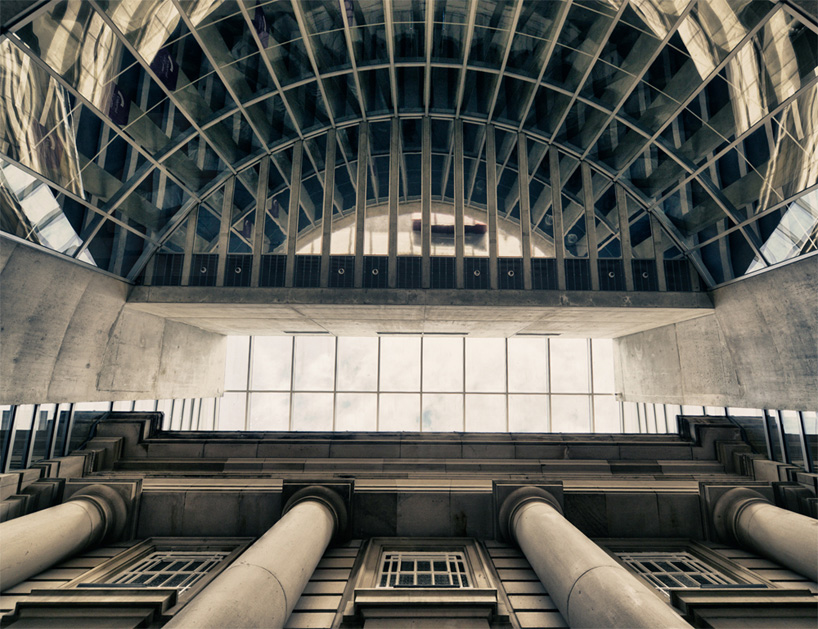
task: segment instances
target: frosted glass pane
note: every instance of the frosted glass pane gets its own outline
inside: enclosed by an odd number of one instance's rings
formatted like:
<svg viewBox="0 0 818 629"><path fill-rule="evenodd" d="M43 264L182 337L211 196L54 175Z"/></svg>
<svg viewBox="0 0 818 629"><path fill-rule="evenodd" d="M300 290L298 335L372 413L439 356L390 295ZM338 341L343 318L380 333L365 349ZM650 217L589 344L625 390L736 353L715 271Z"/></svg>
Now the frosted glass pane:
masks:
<svg viewBox="0 0 818 629"><path fill-rule="evenodd" d="M481 392L504 392L506 379L505 344L505 339L490 339L466 339L466 391Z"/></svg>
<svg viewBox="0 0 818 629"><path fill-rule="evenodd" d="M547 376L547 342L545 338L512 338L508 341L508 384L509 392L543 392L547 392L548 381Z"/></svg>
<svg viewBox="0 0 818 629"><path fill-rule="evenodd" d="M595 433L620 433L619 403L614 396L593 396L594 406Z"/></svg>
<svg viewBox="0 0 818 629"><path fill-rule="evenodd" d="M506 395L466 395L466 432L506 432Z"/></svg>
<svg viewBox="0 0 818 629"><path fill-rule="evenodd" d="M420 391L420 361L421 339L417 337L382 337L381 342L380 373L380 391Z"/></svg>
<svg viewBox="0 0 818 629"><path fill-rule="evenodd" d="M238 430L245 430L246 393L241 393L225 393L220 401L219 410L219 414L217 430L223 431Z"/></svg>
<svg viewBox="0 0 818 629"><path fill-rule="evenodd" d="M423 338L423 391L450 392L459 392L463 390L463 338Z"/></svg>
<svg viewBox="0 0 818 629"><path fill-rule="evenodd" d="M555 393L590 393L590 387L588 357L588 345L586 339L550 339L550 361L551 391Z"/></svg>
<svg viewBox="0 0 818 629"><path fill-rule="evenodd" d="M295 338L294 390L302 390L313 391L320 390L327 391L333 389L334 381L335 355L335 337L326 337L307 336Z"/></svg>
<svg viewBox="0 0 818 629"><path fill-rule="evenodd" d="M552 422L552 432L586 433L590 431L590 417L589 398L585 396L572 396L552 395L551 400Z"/></svg>
<svg viewBox="0 0 818 629"><path fill-rule="evenodd" d="M436 432L463 431L463 396L459 394L423 394L422 432Z"/></svg>
<svg viewBox="0 0 818 629"><path fill-rule="evenodd" d="M373 337L368 338L338 337L337 376L337 390L342 391L377 391L378 339Z"/></svg>
<svg viewBox="0 0 818 629"><path fill-rule="evenodd" d="M610 339L594 339L592 342L592 353L593 385L594 393L615 393L613 350L613 341Z"/></svg>
<svg viewBox="0 0 818 629"><path fill-rule="evenodd" d="M420 431L420 394L381 394L379 402L379 431Z"/></svg>
<svg viewBox="0 0 818 629"><path fill-rule="evenodd" d="M249 359L249 348L250 336L228 336L227 340L225 370L225 390L246 390L247 386L248 365Z"/></svg>
<svg viewBox="0 0 818 629"><path fill-rule="evenodd" d="M203 398L200 411L199 430L214 430L215 423L216 401L217 398Z"/></svg>
<svg viewBox="0 0 818 629"><path fill-rule="evenodd" d="M275 390L284 391L290 389L291 381L292 349L293 337L280 336L276 337L258 337L253 337L251 384L251 390Z"/></svg>
<svg viewBox="0 0 818 629"><path fill-rule="evenodd" d="M623 402L624 433L640 433L637 405L632 402Z"/></svg>
<svg viewBox="0 0 818 629"><path fill-rule="evenodd" d="M292 431L331 431L333 427L333 393L294 393L292 404Z"/></svg>
<svg viewBox="0 0 818 629"><path fill-rule="evenodd" d="M544 395L509 395L509 432L548 432L547 413L548 398Z"/></svg>
<svg viewBox="0 0 818 629"><path fill-rule="evenodd" d="M290 394L286 393L250 393L249 430L268 431L289 431Z"/></svg>
<svg viewBox="0 0 818 629"><path fill-rule="evenodd" d="M377 394L339 393L336 396L336 408L335 431L377 431Z"/></svg>

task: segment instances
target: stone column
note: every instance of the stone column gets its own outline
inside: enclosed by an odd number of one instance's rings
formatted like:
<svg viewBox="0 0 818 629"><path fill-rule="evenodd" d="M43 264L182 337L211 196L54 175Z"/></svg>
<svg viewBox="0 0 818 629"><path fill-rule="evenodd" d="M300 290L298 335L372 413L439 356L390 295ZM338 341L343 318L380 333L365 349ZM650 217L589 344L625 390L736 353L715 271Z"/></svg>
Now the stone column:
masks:
<svg viewBox="0 0 818 629"><path fill-rule="evenodd" d="M646 585L628 571L563 517L559 504L551 494L539 488L528 487L516 490L504 502L500 511L500 531L517 542L537 575L569 625L575 627L683 628L690 627L669 605L665 603Z"/></svg>
<svg viewBox="0 0 818 629"><path fill-rule="evenodd" d="M814 581L818 581L818 520L775 506L759 493L749 488L738 487L728 491L719 498L713 509L713 521L716 531L721 539L730 543L736 543L769 558Z"/></svg>
<svg viewBox="0 0 818 629"><path fill-rule="evenodd" d="M209 584L164 627L171 628L221 629L228 627L262 627L270 629L280 629L285 623L335 533L346 528L346 508L337 493L322 487L308 487L294 494L286 504L282 518L239 557L236 561Z"/></svg>
<svg viewBox="0 0 818 629"><path fill-rule="evenodd" d="M102 485L91 485L75 493L66 502L0 524L0 590L4 591L63 560L99 543L105 539L115 539L121 536L127 522L127 503L113 488Z"/></svg>

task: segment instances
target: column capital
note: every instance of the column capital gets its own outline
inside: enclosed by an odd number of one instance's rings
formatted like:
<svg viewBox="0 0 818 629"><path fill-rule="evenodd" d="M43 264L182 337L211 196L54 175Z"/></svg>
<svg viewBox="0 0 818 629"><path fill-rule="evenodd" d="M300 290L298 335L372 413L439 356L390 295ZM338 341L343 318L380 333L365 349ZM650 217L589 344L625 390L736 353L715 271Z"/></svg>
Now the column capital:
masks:
<svg viewBox="0 0 818 629"><path fill-rule="evenodd" d="M66 502L81 500L91 503L99 510L103 524L96 538L89 545L96 544L104 540L113 541L122 537L126 529L128 521L128 506L121 494L112 488L102 484L94 484L85 487L72 494Z"/></svg>
<svg viewBox="0 0 818 629"><path fill-rule="evenodd" d="M555 509L561 515L563 515L563 511L557 499L549 492L541 488L532 486L530 487L521 487L512 492L503 502L498 513L499 525L500 532L503 539L514 539L514 528L512 525L514 516L524 504L534 501L544 502Z"/></svg>
<svg viewBox="0 0 818 629"><path fill-rule="evenodd" d="M736 487L723 494L716 502L713 508L712 515L713 524L718 537L722 541L740 544L744 543L740 536L740 530L737 524L742 513L750 504L757 503L773 504L756 490L745 487Z"/></svg>
<svg viewBox="0 0 818 629"><path fill-rule="evenodd" d="M329 509L333 516L335 524L334 533L334 537L341 535L346 531L348 523L348 513L344 501L338 493L326 487L318 485L312 485L301 489L297 491L287 500L282 511L282 517L297 504L309 500L320 502Z"/></svg>

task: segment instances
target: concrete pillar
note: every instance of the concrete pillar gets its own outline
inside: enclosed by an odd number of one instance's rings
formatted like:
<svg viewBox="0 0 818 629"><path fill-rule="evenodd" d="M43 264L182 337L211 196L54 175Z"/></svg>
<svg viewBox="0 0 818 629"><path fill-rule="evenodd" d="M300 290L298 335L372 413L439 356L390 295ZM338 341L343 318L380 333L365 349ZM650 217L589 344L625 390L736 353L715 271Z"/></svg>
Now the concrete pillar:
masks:
<svg viewBox="0 0 818 629"><path fill-rule="evenodd" d="M500 511L500 526L503 533L517 542L537 575L569 625L576 628L583 627L675 628L690 627L669 605L665 603L646 585L634 576L576 528L563 516L559 504L553 496L542 489L530 487L516 490L504 502Z"/></svg>
<svg viewBox="0 0 818 629"><path fill-rule="evenodd" d="M346 528L346 510L339 495L323 487L308 487L294 494L286 504L282 518L249 548L230 566L201 591L189 604L166 625L168 629L194 627L198 629L222 629L226 627L261 627L276 629L283 627L335 533Z"/></svg>
<svg viewBox="0 0 818 629"><path fill-rule="evenodd" d="M49 568L57 563L99 543L105 539L117 539L124 530L127 519L127 506L125 500L112 488L102 485L91 485L75 493L65 503L35 512L0 524L0 591L4 591L20 582Z"/></svg>
<svg viewBox="0 0 818 629"><path fill-rule="evenodd" d="M749 488L738 487L730 490L720 497L713 508L713 520L716 531L722 540L741 545L773 560L814 581L818 581L818 520L775 506L759 493Z"/></svg>

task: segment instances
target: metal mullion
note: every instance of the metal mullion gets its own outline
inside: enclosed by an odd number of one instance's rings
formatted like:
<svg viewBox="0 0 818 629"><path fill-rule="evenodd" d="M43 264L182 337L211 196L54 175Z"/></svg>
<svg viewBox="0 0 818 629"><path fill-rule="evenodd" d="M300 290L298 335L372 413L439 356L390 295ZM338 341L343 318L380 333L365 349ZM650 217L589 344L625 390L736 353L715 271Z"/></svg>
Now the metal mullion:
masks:
<svg viewBox="0 0 818 629"><path fill-rule="evenodd" d="M465 244L464 221L464 166L463 121L457 118L454 123L454 201L455 239L455 287L461 289L465 287Z"/></svg>
<svg viewBox="0 0 818 629"><path fill-rule="evenodd" d="M334 365L333 366L333 388L332 393L333 397L332 420L332 431L334 432L336 428L337 394L338 394L337 388L338 376L338 338L336 335L335 340Z"/></svg>
<svg viewBox="0 0 818 629"><path fill-rule="evenodd" d="M203 137L232 173L236 175L236 171L225 154L222 154L215 144L210 142L197 121L180 104L173 91L168 89L136 48L124 35L106 12L99 4L99 0L88 0L97 14L111 31L122 46L132 55L143 71L150 76L153 81L162 91L197 132ZM176 4L177 0L172 0L182 19L186 19L186 14Z"/></svg>
<svg viewBox="0 0 818 629"><path fill-rule="evenodd" d="M657 287L660 292L665 292L667 288L664 260L664 251L661 246L662 236L663 231L654 213L648 212L652 234L654 247L654 256L657 275Z"/></svg>
<svg viewBox="0 0 818 629"><path fill-rule="evenodd" d="M606 129L614 119L618 118L618 113L625 104L653 63L669 43L693 8L697 4L697 0L689 0L688 3L655 50L648 58L644 65L642 70L633 76L632 84L627 88L618 102L611 110L607 118L596 133L591 139L587 148L583 151L581 159L586 160L589 153Z"/></svg>
<svg viewBox="0 0 818 629"><path fill-rule="evenodd" d="M60 423L60 410L61 404L55 404L55 411L51 434L49 436L46 448L46 459L50 459L54 457L56 442L56 435L57 435Z"/></svg>
<svg viewBox="0 0 818 629"><path fill-rule="evenodd" d="M226 183L224 187L224 194L222 202L222 207L219 236L218 237L218 251L217 274L215 285L219 287L224 286L224 274L226 266L226 258L229 246L231 218L236 177L231 177Z"/></svg>
<svg viewBox="0 0 818 629"><path fill-rule="evenodd" d="M552 138L556 136L567 118L570 112L593 69L600 57L613 31L618 24L625 10L630 4L629 2L623 2L612 19L601 39L601 42L595 51L589 62L588 66L581 76L576 88L564 110L557 121Z"/></svg>
<svg viewBox="0 0 818 629"><path fill-rule="evenodd" d="M425 392L424 393L423 378L423 368L424 362L423 358L424 342L424 338L421 334L420 339L420 380L419 411L419 432L423 433L423 404Z"/></svg>
<svg viewBox="0 0 818 629"><path fill-rule="evenodd" d="M487 209L489 244L489 269L490 289L499 289L498 272L498 253L497 176L496 153L494 126L488 123L485 127L486 145L486 179Z"/></svg>
<svg viewBox="0 0 818 629"><path fill-rule="evenodd" d="M9 411L9 424L2 444L2 449L0 452L0 461L2 473L7 473L10 468L11 457L13 448L13 440L16 432L15 427L18 405L11 405Z"/></svg>
<svg viewBox="0 0 818 629"><path fill-rule="evenodd" d="M464 41L463 58L460 70L458 89L455 100L456 104L455 112L456 112L455 118L459 119L461 111L468 65L468 60L470 53L471 45L475 29L477 6L479 0L470 0L470 5L466 28L466 37Z"/></svg>
<svg viewBox="0 0 818 629"><path fill-rule="evenodd" d="M557 277L558 289L564 291L566 286L565 271L565 251L563 227L561 189L562 189L559 160L559 151L551 145L548 150L552 200L551 204L553 220L554 245L557 271Z"/></svg>
<svg viewBox="0 0 818 629"><path fill-rule="evenodd" d="M357 92L357 96L363 121L367 119L365 103L363 97L363 92L361 87L360 78L351 38L351 29L346 11L343 5L343 0L337 0L341 5L341 14L344 27L344 36L351 65L353 78Z"/></svg>
<svg viewBox="0 0 818 629"><path fill-rule="evenodd" d="M335 191L335 178L337 142L335 129L329 129L326 138L325 168L324 173L322 208L322 236L320 278L320 287L329 287L331 241Z"/></svg>
<svg viewBox="0 0 818 629"><path fill-rule="evenodd" d="M593 196L592 181L592 175L589 164L583 161L581 164L581 171L583 190L583 194L584 216L586 224L586 242L588 250L590 267L591 287L594 291L599 290L598 247L595 216L595 205Z"/></svg>
<svg viewBox="0 0 818 629"><path fill-rule="evenodd" d="M362 122L359 128L358 139L356 202L355 213L356 213L355 236L354 288L363 288L364 261L363 256L365 228L365 218L367 194L367 184L369 155L368 138L369 132L368 123Z"/></svg>
<svg viewBox="0 0 818 629"><path fill-rule="evenodd" d="M68 417L65 434L61 449L61 456L67 456L69 453L70 444L75 422L75 416L76 408L74 402L69 405Z"/></svg>
<svg viewBox="0 0 818 629"><path fill-rule="evenodd" d="M385 35L388 57L388 68L390 79L390 87L393 103L393 113L396 117L399 113L398 106L398 99L397 82L394 52L394 26L392 6L392 0L383 0L385 27Z"/></svg>
<svg viewBox="0 0 818 629"><path fill-rule="evenodd" d="M300 0L290 0L294 16L297 22L302 35L302 41L313 71L315 76L317 86L326 106L326 112L331 126L335 127L335 120L332 109L331 102L327 97L326 91L320 71L319 71L312 44L310 31L307 27L306 21L301 8Z"/></svg>
<svg viewBox="0 0 818 629"><path fill-rule="evenodd" d="M425 69L423 98L425 115L429 117L429 110L431 98L431 58L433 47L434 19L434 10L435 0L425 0L426 4L425 39L426 48L425 53Z"/></svg>
<svg viewBox="0 0 818 629"><path fill-rule="evenodd" d="M291 355L290 380L289 394L290 392L289 401L288 431L293 431L292 422L294 398L294 384L296 363L295 359L296 355L296 348L297 336L292 336Z"/></svg>
<svg viewBox="0 0 818 629"><path fill-rule="evenodd" d="M627 205L627 197L623 188L617 183L615 183L615 190L617 209L619 214L620 236L626 288L627 291L633 291L634 287L632 262L633 258L630 235L630 223Z"/></svg>
<svg viewBox="0 0 818 629"><path fill-rule="evenodd" d="M531 233L532 229L529 190L529 172L527 143L525 134L521 132L517 134L518 168L518 177L521 231L521 239L523 262L523 286L525 290L532 290L532 283L531 260L532 255L531 246Z"/></svg>
<svg viewBox="0 0 818 629"><path fill-rule="evenodd" d="M782 7L783 3L778 3L753 27L749 30L738 44L715 66L711 72L693 92L680 102L678 107L669 115L667 121L661 125L655 133L649 136L648 141L645 146L648 146L661 136L664 131L676 118L706 87L719 74L744 46L749 44L756 35ZM625 174L633 163L638 159L642 151L631 159L619 170L615 177L616 181Z"/></svg>
<svg viewBox="0 0 818 629"><path fill-rule="evenodd" d="M388 205L388 285L391 289L397 287L398 280L397 265L398 241L398 225L401 155L400 118L392 117L390 125L390 145Z"/></svg>
<svg viewBox="0 0 818 629"><path fill-rule="evenodd" d="M803 411L797 411L799 423L799 436L801 448L803 456L804 466L805 470L809 473L813 473L815 471L812 456L808 442L806 438L806 434L803 415Z"/></svg>
<svg viewBox="0 0 818 629"><path fill-rule="evenodd" d="M290 180L290 193L287 222L287 241L285 275L285 286L290 287L294 286L295 272L295 263L300 205L300 198L302 183L301 179L303 158L303 141L299 140L294 146Z"/></svg>
<svg viewBox="0 0 818 629"><path fill-rule="evenodd" d="M375 431L380 432L380 403L381 391L380 387L381 345L381 338L377 337L377 358L376 381L376 424Z"/></svg>
<svg viewBox="0 0 818 629"><path fill-rule="evenodd" d="M431 143L431 119L425 115L422 120L421 178L421 287L430 289L431 281L431 220L432 166Z"/></svg>
<svg viewBox="0 0 818 629"><path fill-rule="evenodd" d="M527 103L522 110L521 122L518 127L518 131L522 131L524 128L537 94L540 88L545 73L552 56L571 6L574 0L563 0L560 11L555 20L555 24L553 30L553 38L549 43L544 56L544 60L533 88Z"/></svg>
<svg viewBox="0 0 818 629"><path fill-rule="evenodd" d="M248 348L247 374L245 392L245 418L244 429L245 431L249 430L250 420L250 408L251 400L250 398L251 384L253 373L253 368L255 345L255 337L251 335L249 338Z"/></svg>
<svg viewBox="0 0 818 629"><path fill-rule="evenodd" d="M251 287L258 287L260 282L261 265L267 216L267 193L269 182L269 173L271 157L265 155L260 163L258 182L255 199L255 219L252 250Z"/></svg>
<svg viewBox="0 0 818 629"><path fill-rule="evenodd" d="M782 462L786 463L790 463L790 459L787 448L785 434L783 428L781 414L780 410L773 410L774 415L773 415L775 426L779 439L780 451L781 449Z"/></svg>
<svg viewBox="0 0 818 629"><path fill-rule="evenodd" d="M250 116L243 103L224 74L216 59L208 48L198 30L198 26L194 25L181 5L180 0L171 0L178 13L190 33L201 49L205 56L212 66L215 73L226 90L235 103L238 110L247 124L248 124L266 152L270 150L267 141ZM206 25L213 28L213 23ZM98 0L90 0L95 3Z"/></svg>
<svg viewBox="0 0 818 629"><path fill-rule="evenodd" d="M36 439L35 438L37 430L37 417L39 412L40 404L34 404L32 412L31 425L26 442L22 460L21 461L21 469L26 469L30 467L35 443Z"/></svg>
<svg viewBox="0 0 818 629"><path fill-rule="evenodd" d="M504 76L504 72L512 47L512 45L516 32L517 25L522 11L523 4L523 0L517 0L508 32L508 38L499 70L497 76L497 80L488 110L487 123L491 123L494 111Z"/></svg>

